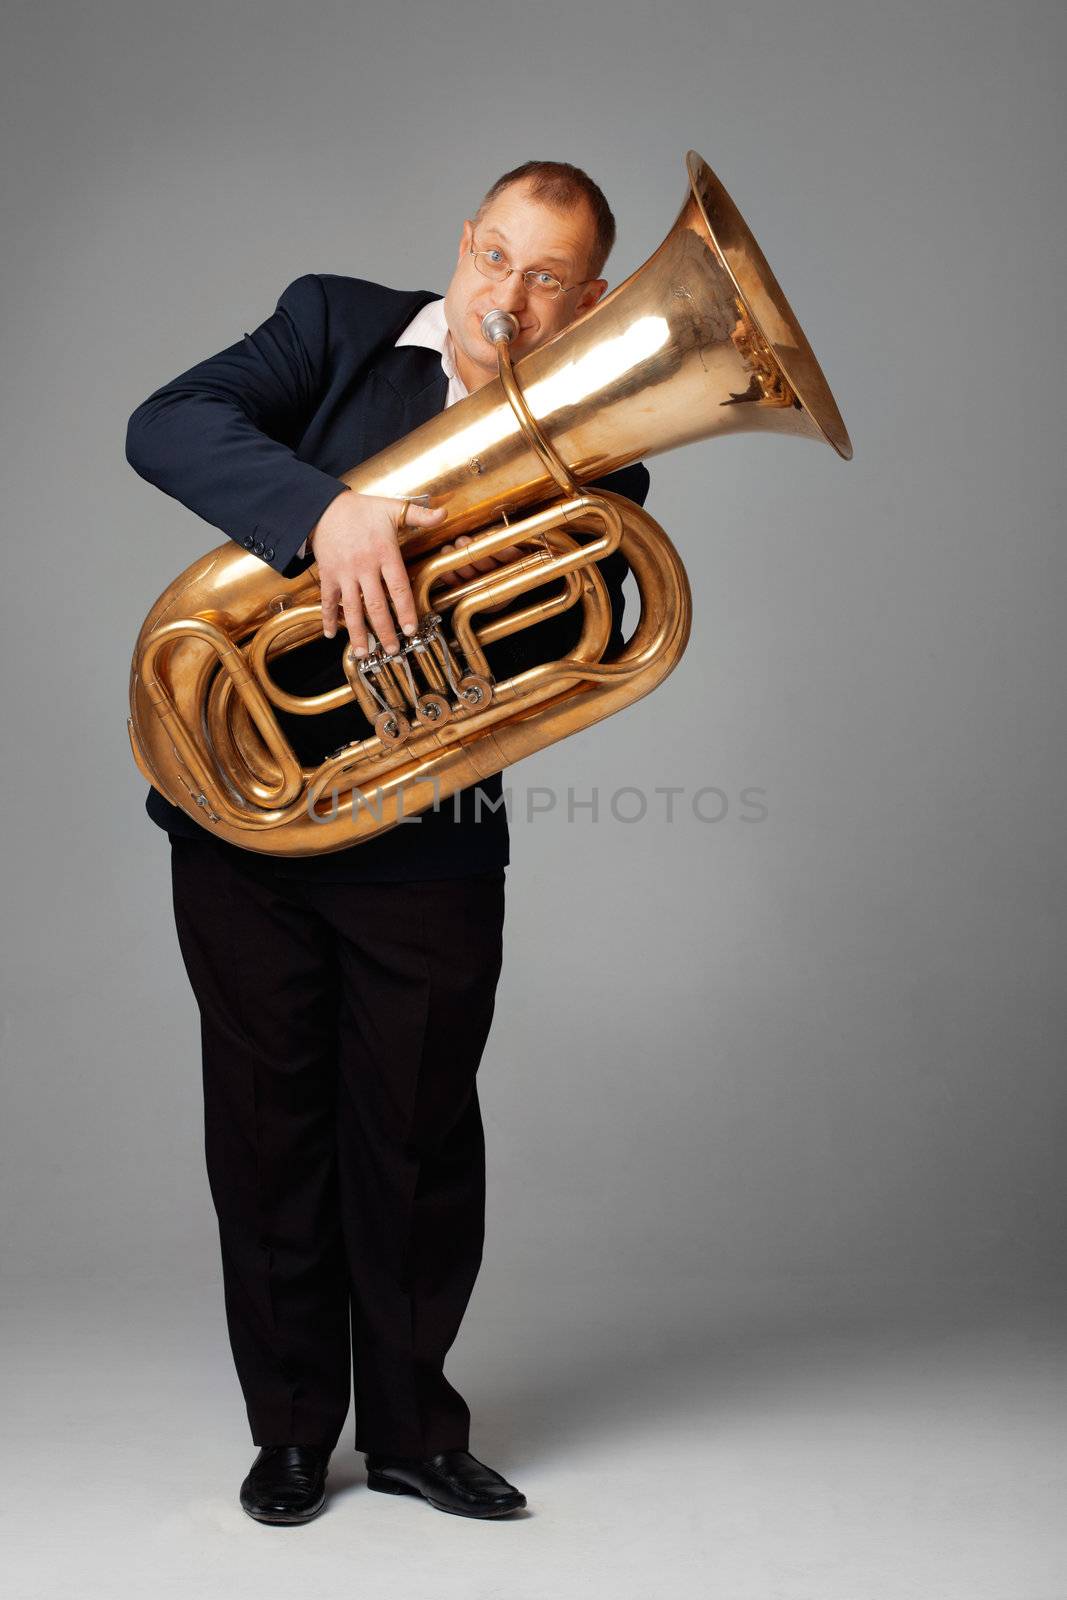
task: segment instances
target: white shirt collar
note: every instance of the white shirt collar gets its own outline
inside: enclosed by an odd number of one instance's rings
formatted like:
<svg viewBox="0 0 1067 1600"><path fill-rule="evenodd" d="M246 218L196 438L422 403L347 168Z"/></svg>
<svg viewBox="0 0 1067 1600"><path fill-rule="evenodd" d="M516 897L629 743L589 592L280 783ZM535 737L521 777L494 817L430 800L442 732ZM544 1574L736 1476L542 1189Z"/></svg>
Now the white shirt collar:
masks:
<svg viewBox="0 0 1067 1600"><path fill-rule="evenodd" d="M446 407L467 396L468 392L456 370L453 346L445 315L443 298L429 302L420 309L395 341L396 347L415 345L437 351L440 356L442 368L448 380Z"/></svg>

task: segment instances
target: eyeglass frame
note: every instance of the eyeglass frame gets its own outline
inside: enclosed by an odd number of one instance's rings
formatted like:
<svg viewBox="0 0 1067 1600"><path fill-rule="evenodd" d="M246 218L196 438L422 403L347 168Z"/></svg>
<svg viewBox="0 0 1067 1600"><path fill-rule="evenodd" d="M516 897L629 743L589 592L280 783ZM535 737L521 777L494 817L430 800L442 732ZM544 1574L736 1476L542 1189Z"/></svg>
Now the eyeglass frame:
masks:
<svg viewBox="0 0 1067 1600"><path fill-rule="evenodd" d="M540 291L547 300L556 300L564 293L570 292L596 280L590 278L569 286L564 286L560 280L549 274L558 286L555 294L548 294L544 290ZM519 269L514 268L508 261L506 271L502 276L494 278L484 272L480 274L489 281L503 282ZM544 269L524 269L521 274L529 292L536 292L527 280L531 275L535 276ZM472 244L467 253L473 258L476 270L480 270L477 265L477 256L489 254L488 250L474 250L474 236L472 231ZM499 249L499 247L490 247L490 249Z"/></svg>

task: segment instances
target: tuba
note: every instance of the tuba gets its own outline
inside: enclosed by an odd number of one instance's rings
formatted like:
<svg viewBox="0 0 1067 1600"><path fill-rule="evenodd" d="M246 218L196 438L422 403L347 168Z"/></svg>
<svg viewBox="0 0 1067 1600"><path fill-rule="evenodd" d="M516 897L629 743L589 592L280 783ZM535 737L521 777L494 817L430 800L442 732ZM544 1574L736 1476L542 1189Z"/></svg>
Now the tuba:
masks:
<svg viewBox="0 0 1067 1600"><path fill-rule="evenodd" d="M392 656L377 648L361 659L344 647L340 683L316 695L298 695L277 682L271 663L323 635L317 567L286 579L232 540L193 563L160 595L140 630L131 666L129 736L142 776L210 833L243 849L279 857L321 854L355 845L648 694L675 668L689 640L692 602L685 567L665 531L641 508L611 491L584 492L582 485L649 455L720 434L766 430L826 441L847 461L853 448L827 382L762 252L723 186L698 154L687 153L688 192L674 226L649 260L578 320L511 367L509 314L489 313L482 330L498 349L498 377L342 476L353 491L446 507L446 521L431 530L401 530L400 543L420 622ZM569 654L497 678L485 653L494 643L579 605L580 634ZM276 712L305 717L358 706L360 736L313 764L300 762ZM610 653L611 602L597 562L620 550L636 579L641 609L635 629L620 649ZM514 545L520 558L463 582L454 569ZM474 537L455 552L434 549L462 532Z"/></svg>

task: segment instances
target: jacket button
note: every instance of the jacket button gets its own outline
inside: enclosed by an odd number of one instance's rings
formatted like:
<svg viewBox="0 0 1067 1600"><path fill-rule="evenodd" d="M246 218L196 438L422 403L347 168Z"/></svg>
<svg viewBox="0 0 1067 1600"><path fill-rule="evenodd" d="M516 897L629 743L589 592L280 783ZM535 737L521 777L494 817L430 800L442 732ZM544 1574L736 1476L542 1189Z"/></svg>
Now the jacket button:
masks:
<svg viewBox="0 0 1067 1600"><path fill-rule="evenodd" d="M275 553L273 547L267 547L264 553L268 560L273 559Z"/></svg>
<svg viewBox="0 0 1067 1600"><path fill-rule="evenodd" d="M244 548L251 549L253 546L253 540L252 536L248 536L243 541Z"/></svg>

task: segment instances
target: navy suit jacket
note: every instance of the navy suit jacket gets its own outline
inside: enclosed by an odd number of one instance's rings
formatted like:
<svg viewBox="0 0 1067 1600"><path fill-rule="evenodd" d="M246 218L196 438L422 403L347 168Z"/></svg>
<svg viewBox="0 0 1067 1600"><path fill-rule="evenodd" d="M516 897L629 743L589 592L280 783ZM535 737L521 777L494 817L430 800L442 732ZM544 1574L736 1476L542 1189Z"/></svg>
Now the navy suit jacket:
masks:
<svg viewBox="0 0 1067 1600"><path fill-rule="evenodd" d="M423 304L442 297L430 291L400 291L359 279L329 274L305 274L286 287L273 314L251 334L157 389L131 415L127 429L126 458L139 475L176 499L285 576L295 576L312 563L297 551L328 505L345 487L340 476L443 410L448 386L437 351L415 346L394 347L398 336ZM289 860L246 851L215 838L216 845L251 870L338 881L405 880L461 875L506 865L510 856L505 806L475 805L475 787L492 803L503 793L499 774L375 838L341 851ZM498 676L565 652L578 636L580 607L488 648L487 657ZM342 628L333 640L320 639L278 658L271 668L278 681L295 692L313 693L343 681L339 661L346 637ZM312 719L277 714L301 761L315 764L325 752L369 731L356 705ZM207 831L152 787L145 802L150 818L173 835L202 838ZM622 584L629 567L618 551L599 563L611 596L615 623L613 646L621 642ZM597 481L643 505L650 481L647 469L639 462Z"/></svg>

